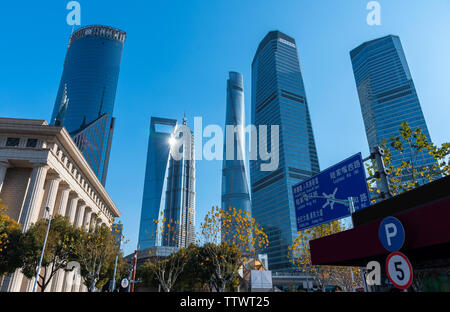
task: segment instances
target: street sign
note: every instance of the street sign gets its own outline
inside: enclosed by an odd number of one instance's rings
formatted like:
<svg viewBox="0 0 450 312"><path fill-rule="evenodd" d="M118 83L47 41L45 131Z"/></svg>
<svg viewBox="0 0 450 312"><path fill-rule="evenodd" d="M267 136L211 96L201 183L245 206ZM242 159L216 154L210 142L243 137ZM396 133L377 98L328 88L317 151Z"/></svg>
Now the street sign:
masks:
<svg viewBox="0 0 450 312"><path fill-rule="evenodd" d="M397 218L393 217L387 217L380 223L378 234L379 234L379 238L384 248L391 252L397 251L401 249L404 243L405 238L405 234L403 226L401 222Z"/></svg>
<svg viewBox="0 0 450 312"><path fill-rule="evenodd" d="M298 231L324 223L343 218L350 215L349 207L343 203L334 202L333 199L346 201L349 197L353 198L355 211L368 207L370 204L370 200L361 153L358 153L310 178L303 181L297 184L292 187L297 221L297 227Z"/></svg>
<svg viewBox="0 0 450 312"><path fill-rule="evenodd" d="M129 283L128 279L124 278L121 282L122 289L123 288L127 288L129 284Z"/></svg>
<svg viewBox="0 0 450 312"><path fill-rule="evenodd" d="M412 266L409 260L405 255L400 252L393 252L387 257L386 264L387 276L394 286L400 289L407 289L411 285L413 278L413 271Z"/></svg>

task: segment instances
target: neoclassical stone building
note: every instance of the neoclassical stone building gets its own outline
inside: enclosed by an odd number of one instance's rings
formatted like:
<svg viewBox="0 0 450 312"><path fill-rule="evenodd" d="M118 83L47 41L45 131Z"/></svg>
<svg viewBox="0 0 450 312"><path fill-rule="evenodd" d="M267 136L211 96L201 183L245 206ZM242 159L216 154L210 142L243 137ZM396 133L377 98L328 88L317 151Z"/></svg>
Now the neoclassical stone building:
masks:
<svg viewBox="0 0 450 312"><path fill-rule="evenodd" d="M21 224L22 231L26 231L30 226L45 215L45 207L49 207L53 215L59 214L68 217L70 221L80 227L96 226L100 224L111 226L115 218L120 216L120 212L75 144L66 129L62 127L50 126L43 120L0 118L0 197L7 208L7 214ZM83 286L79 286L80 277L74 272L67 272L61 271L54 276L51 285L45 290L58 292L65 291L82 291L87 289ZM34 281L27 279L19 270L0 279L0 291L31 291Z"/></svg>

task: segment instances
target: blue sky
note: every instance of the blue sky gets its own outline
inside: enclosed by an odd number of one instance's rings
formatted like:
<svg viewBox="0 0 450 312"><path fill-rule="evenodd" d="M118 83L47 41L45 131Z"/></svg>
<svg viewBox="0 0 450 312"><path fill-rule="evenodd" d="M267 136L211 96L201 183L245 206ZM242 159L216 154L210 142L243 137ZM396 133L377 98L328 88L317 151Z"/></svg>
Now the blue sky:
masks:
<svg viewBox="0 0 450 312"><path fill-rule="evenodd" d="M369 153L348 51L363 42L389 34L400 35L432 139L437 145L450 140L450 94L450 0L381 0L381 26L369 26L366 22L368 0L247 0L135 1L112 0L106 1L81 0L81 25L102 24L120 28L128 33L124 49L114 114L117 119L106 188L123 215L124 233L129 241L123 250L128 254L136 247L142 198L150 117L156 116L182 119L184 111L191 122L194 116L203 116L203 124L225 124L226 82L228 71L240 71L244 77L247 120L250 123L251 63L258 44L269 30L279 30L295 38L297 42L321 168L325 168L357 152ZM49 121L56 96L71 28L66 23L66 0L48 1L8 1L1 5L0 24L2 31L0 55L0 117L45 119ZM197 161L197 227L211 205L220 205L221 175L221 161Z"/></svg>

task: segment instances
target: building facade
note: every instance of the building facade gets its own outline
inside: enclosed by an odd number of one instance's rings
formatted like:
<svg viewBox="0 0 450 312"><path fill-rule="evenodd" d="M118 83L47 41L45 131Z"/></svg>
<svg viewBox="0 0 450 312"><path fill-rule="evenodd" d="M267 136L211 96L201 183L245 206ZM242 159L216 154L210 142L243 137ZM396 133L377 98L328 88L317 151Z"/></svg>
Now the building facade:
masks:
<svg viewBox="0 0 450 312"><path fill-rule="evenodd" d="M320 171L306 95L298 55L296 43L294 39L278 31L270 31L259 45L252 64L252 124L256 126L263 125L268 125L268 137L271 137L270 125L279 125L279 164L278 169L271 171L260 171L261 160L250 161L251 192L252 200L252 215L262 227L269 238L269 246L266 251L269 259L269 269L273 271L290 271L291 267L287 258L288 247L295 239L297 234L295 209L292 192L292 186Z"/></svg>
<svg viewBox="0 0 450 312"><path fill-rule="evenodd" d="M6 213L13 219L18 221L21 225L23 232L27 231L32 224L45 216L45 207L49 207L53 215L59 214L68 217L71 223L81 227L93 227L103 224L111 226L114 218L120 217L120 213L103 186L75 144L64 127L49 126L46 121L21 119L0 118L0 197L7 208ZM46 290L59 292L64 291L81 291L88 289L84 286L80 286L81 277L74 272L65 272L60 270L53 278ZM34 279L28 279L18 270L13 274L9 274L2 279L0 289L4 291L16 292L31 291L34 283Z"/></svg>
<svg viewBox="0 0 450 312"><path fill-rule="evenodd" d="M374 147L381 144L384 138L389 144L389 139L393 136L400 136L399 129L402 122L407 122L412 129L420 127L430 143L431 140L421 107L405 55L399 36L390 35L381 38L366 42L354 49L350 53L366 134L370 150ZM403 160L409 160L411 156L410 151L406 149L402 154L390 148L393 166L398 168ZM423 152L418 155L418 165L435 165L435 160L427 153Z"/></svg>
<svg viewBox="0 0 450 312"><path fill-rule="evenodd" d="M138 249L141 250L156 246L169 247L185 247L194 242L195 236L195 168L194 137L184 118L182 126L178 124L177 120L153 117L151 120L147 159L141 215ZM184 139L180 136L186 138L186 144L181 146L181 159L174 158L172 151L176 145L175 141ZM168 229L169 224L173 229Z"/></svg>
<svg viewBox="0 0 450 312"><path fill-rule="evenodd" d="M225 126L229 128L233 127L233 133L225 131L224 142L222 180L222 209L226 210L233 208L251 213L251 205L245 153L246 148L245 139L245 112L244 99L243 78L241 74L236 72L230 72L227 82L226 120Z"/></svg>
<svg viewBox="0 0 450 312"><path fill-rule="evenodd" d="M63 71L51 119L50 124L65 127L73 138L85 158L104 186L105 185L115 119L113 117L113 112L123 47L126 37L126 33L120 30L105 26L95 25L81 28L71 36L65 59Z"/></svg>

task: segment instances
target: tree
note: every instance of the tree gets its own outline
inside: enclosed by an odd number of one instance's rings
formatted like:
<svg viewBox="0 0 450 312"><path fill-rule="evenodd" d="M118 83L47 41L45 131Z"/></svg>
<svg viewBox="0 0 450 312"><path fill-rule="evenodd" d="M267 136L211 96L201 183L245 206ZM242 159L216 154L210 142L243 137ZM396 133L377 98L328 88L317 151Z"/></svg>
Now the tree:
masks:
<svg viewBox="0 0 450 312"><path fill-rule="evenodd" d="M387 170L389 186L391 193L395 195L411 190L419 186L433 181L441 177L450 175L450 166L449 162L450 152L450 143L444 143L440 148L429 142L419 126L414 130L404 121L399 128L399 136L390 137L389 143L385 138L382 142L381 146L385 152L383 158L384 163ZM378 170L375 165L370 163L366 164L369 175L373 177L368 183L371 191L375 190L374 183L380 180L375 178L375 174ZM392 151L395 151L403 157L400 166L394 166L392 159ZM424 165L425 155L430 155L436 162L432 165Z"/></svg>
<svg viewBox="0 0 450 312"><path fill-rule="evenodd" d="M175 284L179 275L181 274L188 259L185 249L177 247L179 237L178 230L179 224L178 220L168 219L161 214L161 218L152 221L156 224L156 229L154 235L155 241L160 242L162 246L156 246L153 253L149 251L150 258L146 266L153 274L165 292L170 292ZM168 249L171 254L166 254Z"/></svg>
<svg viewBox="0 0 450 312"><path fill-rule="evenodd" d="M22 237L23 237L20 224L5 214L6 210L6 206L1 202L2 200L0 198L0 277L7 273L12 273L18 268L22 267Z"/></svg>
<svg viewBox="0 0 450 312"><path fill-rule="evenodd" d="M227 242L222 242L221 244L207 243L203 246L204 254L200 266L205 267L206 270L210 272L210 291L215 290L223 293L226 289L233 289L237 279L238 279L238 271L244 262L244 258L241 250L234 245L231 245Z"/></svg>
<svg viewBox="0 0 450 312"><path fill-rule="evenodd" d="M152 261L146 261L146 262L139 266L136 271L136 279L141 286L149 287L158 288L159 282L154 272L156 271L150 266L154 266Z"/></svg>
<svg viewBox="0 0 450 312"><path fill-rule="evenodd" d="M312 265L309 242L312 240L340 232L345 229L339 220L313 227L299 232L297 237L294 241L293 244L288 247L288 257L291 263L296 267L298 271L312 277L324 292L326 285L334 285L339 286L346 291L351 291L355 286L360 285L362 280L360 268L354 267L346 267L322 265Z"/></svg>
<svg viewBox="0 0 450 312"><path fill-rule="evenodd" d="M210 282L212 278L212 271L210 267L203 262L205 262L206 254L203 246L199 246L194 244L192 244L186 248L186 255L187 259L186 264L183 270L178 278L176 283L174 287L177 291L181 291L185 290L190 291L206 291L210 290ZM203 265L199 264L203 263Z"/></svg>
<svg viewBox="0 0 450 312"><path fill-rule="evenodd" d="M205 262L211 264L214 269L212 282L215 288L219 291L224 291L237 277L239 268L245 263L248 257L255 257L257 252L268 247L268 238L259 224L251 217L249 212L245 212L231 207L225 211L216 207L212 207L205 217L204 221L201 225L201 234L200 238L207 256Z"/></svg>
<svg viewBox="0 0 450 312"><path fill-rule="evenodd" d="M42 262L41 269L37 283L43 293L58 270L65 268L67 263L73 260L73 253L77 238L76 229L66 217L58 215L52 219ZM27 278L31 278L35 277L41 254L48 225L48 219L41 219L30 227L28 231L24 234L23 245L23 253L24 251L22 271Z"/></svg>
<svg viewBox="0 0 450 312"><path fill-rule="evenodd" d="M78 229L76 244L74 250L74 254L76 261L78 261L80 265L81 274L84 283L88 288L89 292L93 292L97 286L98 289L103 286L112 275L108 275L108 268L115 259L117 248L115 240L110 228L104 225L102 225L95 228L90 228L88 231L84 229Z"/></svg>
<svg viewBox="0 0 450 312"><path fill-rule="evenodd" d="M104 266L103 266L101 274L99 274L100 278L96 284L96 287L100 289L106 284L111 281L114 274L115 258L113 262L111 257L108 262L107 260ZM128 277L129 269L129 264L125 258L123 257L123 253L120 251L118 251L118 256L116 272L116 290L119 284L123 278Z"/></svg>

